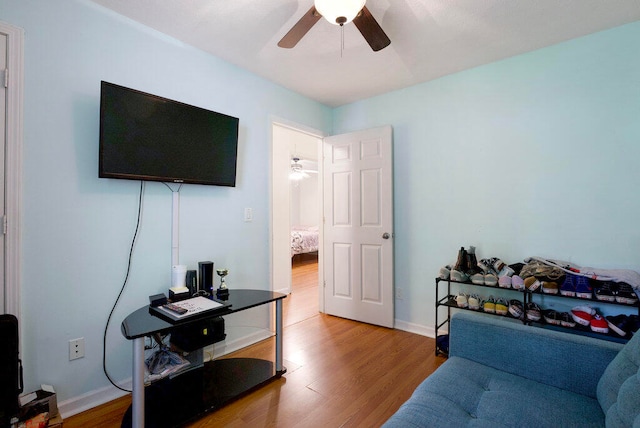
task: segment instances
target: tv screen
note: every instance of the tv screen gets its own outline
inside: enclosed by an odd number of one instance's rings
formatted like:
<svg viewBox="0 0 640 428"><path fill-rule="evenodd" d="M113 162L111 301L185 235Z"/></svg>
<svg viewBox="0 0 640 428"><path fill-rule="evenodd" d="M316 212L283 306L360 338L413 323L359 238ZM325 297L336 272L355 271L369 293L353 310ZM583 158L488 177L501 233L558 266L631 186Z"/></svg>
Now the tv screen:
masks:
<svg viewBox="0 0 640 428"><path fill-rule="evenodd" d="M235 187L239 120L234 117L102 81L101 86L99 152L99 177L226 186Z"/></svg>

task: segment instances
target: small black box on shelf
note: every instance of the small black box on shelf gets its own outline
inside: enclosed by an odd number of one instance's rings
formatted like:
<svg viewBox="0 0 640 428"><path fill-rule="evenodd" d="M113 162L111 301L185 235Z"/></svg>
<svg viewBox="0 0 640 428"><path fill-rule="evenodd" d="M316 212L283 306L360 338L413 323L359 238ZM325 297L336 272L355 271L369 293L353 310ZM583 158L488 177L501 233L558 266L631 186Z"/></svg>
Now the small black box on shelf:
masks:
<svg viewBox="0 0 640 428"><path fill-rule="evenodd" d="M161 293L162 294L158 294L150 296L149 295L150 306L152 307L156 307L161 306L167 303L167 298L165 294Z"/></svg>
<svg viewBox="0 0 640 428"><path fill-rule="evenodd" d="M185 352L191 352L220 341L224 340L226 336L224 319L221 317L215 317L192 323L187 325L175 327L171 333L170 343Z"/></svg>

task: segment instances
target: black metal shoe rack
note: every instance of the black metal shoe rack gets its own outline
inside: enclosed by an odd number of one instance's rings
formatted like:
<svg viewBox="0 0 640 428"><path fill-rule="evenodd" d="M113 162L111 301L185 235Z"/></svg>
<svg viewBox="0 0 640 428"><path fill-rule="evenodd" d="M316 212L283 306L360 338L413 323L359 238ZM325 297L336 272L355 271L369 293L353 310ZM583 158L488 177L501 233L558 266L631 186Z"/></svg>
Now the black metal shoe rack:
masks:
<svg viewBox="0 0 640 428"><path fill-rule="evenodd" d="M526 312L527 303L534 302L537 296L549 296L554 298L571 299L576 302L574 306L591 303L627 307L635 307L640 317L640 301L630 305L622 303L602 301L595 298L587 299L556 294L544 294L540 291L532 292L525 290L518 290L511 288L474 284L470 282L461 282L449 279L436 278L435 319L435 329L436 337L435 356L441 355L448 356L448 352L439 346L438 338L449 334L449 325L452 309L474 311L490 316L496 316L520 321L524 324L592 337L616 342L625 343L630 339L629 335L622 337L611 331L607 334L592 332L590 328L578 325L573 328L545 323L543 315L540 321L527 320L526 315L521 318L514 318L509 313L505 315L483 312L482 307L478 310L457 307L456 294L451 293L451 284L460 284L466 286L500 290L506 292L517 293L521 296L520 300ZM446 317L440 321L439 312L439 307L446 307ZM440 283L446 283L446 295L441 297ZM446 325L446 333L439 333Z"/></svg>

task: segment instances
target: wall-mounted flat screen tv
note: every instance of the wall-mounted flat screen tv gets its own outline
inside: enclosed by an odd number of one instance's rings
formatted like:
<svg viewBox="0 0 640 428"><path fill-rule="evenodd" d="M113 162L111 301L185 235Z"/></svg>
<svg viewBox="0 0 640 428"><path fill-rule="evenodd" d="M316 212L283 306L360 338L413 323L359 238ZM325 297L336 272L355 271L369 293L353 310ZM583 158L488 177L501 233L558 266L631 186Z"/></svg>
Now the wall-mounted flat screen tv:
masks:
<svg viewBox="0 0 640 428"><path fill-rule="evenodd" d="M213 185L235 187L236 177L239 119L234 117L102 81L101 85L99 155L99 177L125 179Z"/></svg>

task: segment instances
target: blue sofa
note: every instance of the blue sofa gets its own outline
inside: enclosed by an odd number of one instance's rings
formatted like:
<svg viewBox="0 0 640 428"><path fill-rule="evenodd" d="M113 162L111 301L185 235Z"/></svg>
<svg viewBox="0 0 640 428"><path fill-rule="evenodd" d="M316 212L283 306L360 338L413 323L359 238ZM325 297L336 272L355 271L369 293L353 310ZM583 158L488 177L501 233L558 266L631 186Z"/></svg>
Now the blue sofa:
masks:
<svg viewBox="0 0 640 428"><path fill-rule="evenodd" d="M468 312L454 314L451 320L449 358L437 370L418 386L409 400L384 424L385 428L406 427L581 427L627 427L640 428L640 332L624 345L603 340L523 325L506 319Z"/></svg>

